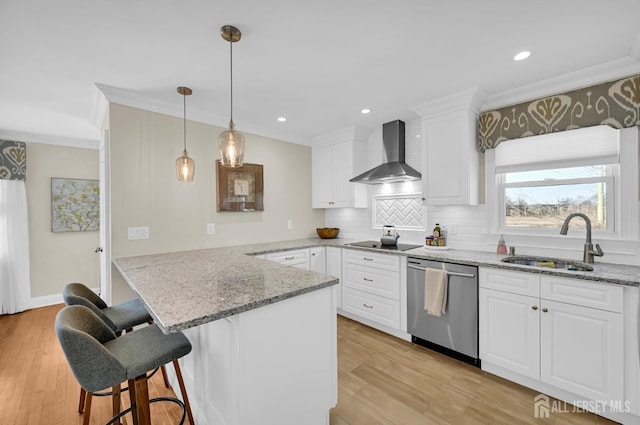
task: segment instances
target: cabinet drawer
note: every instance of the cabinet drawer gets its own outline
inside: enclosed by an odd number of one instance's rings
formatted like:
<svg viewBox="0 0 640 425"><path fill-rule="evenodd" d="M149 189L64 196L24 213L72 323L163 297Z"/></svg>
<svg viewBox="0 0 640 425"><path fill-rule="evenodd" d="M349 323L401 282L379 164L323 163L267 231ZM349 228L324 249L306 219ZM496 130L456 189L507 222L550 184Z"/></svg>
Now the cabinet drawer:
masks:
<svg viewBox="0 0 640 425"><path fill-rule="evenodd" d="M479 268L479 286L485 288L492 289L512 293L537 297L540 295L540 279L539 275L532 273L508 271L504 270L488 268Z"/></svg>
<svg viewBox="0 0 640 425"><path fill-rule="evenodd" d="M297 265L300 267L301 264L306 264L308 269L309 259L309 249L301 249L267 254L266 259L271 261L289 265Z"/></svg>
<svg viewBox="0 0 640 425"><path fill-rule="evenodd" d="M362 250L355 250L345 249L343 253L343 261L347 263L357 264L395 271L399 271L400 258L398 256L385 254L374 253Z"/></svg>
<svg viewBox="0 0 640 425"><path fill-rule="evenodd" d="M343 277L343 285L349 287L396 300L399 300L399 273L395 271L391 271L382 269L375 269L371 267L357 264L346 264L344 268Z"/></svg>
<svg viewBox="0 0 640 425"><path fill-rule="evenodd" d="M591 282L579 279L564 278L552 276L543 276L541 279L541 298L556 301L615 312L623 312L623 286L617 285Z"/></svg>
<svg viewBox="0 0 640 425"><path fill-rule="evenodd" d="M399 301L392 300L346 287L343 287L342 298L342 308L346 311L360 316L390 327L398 329L400 325Z"/></svg>

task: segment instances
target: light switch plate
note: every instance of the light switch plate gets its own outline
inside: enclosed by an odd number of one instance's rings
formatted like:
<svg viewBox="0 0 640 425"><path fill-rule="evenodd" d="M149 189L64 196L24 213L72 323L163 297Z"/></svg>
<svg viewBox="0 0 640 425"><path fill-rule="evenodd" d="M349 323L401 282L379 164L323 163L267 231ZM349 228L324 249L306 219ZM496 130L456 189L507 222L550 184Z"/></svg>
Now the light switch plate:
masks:
<svg viewBox="0 0 640 425"><path fill-rule="evenodd" d="M293 220L289 219L287 222L287 226L288 230L293 230Z"/></svg>
<svg viewBox="0 0 640 425"><path fill-rule="evenodd" d="M207 235L214 235L215 233L215 223L207 223Z"/></svg>
<svg viewBox="0 0 640 425"><path fill-rule="evenodd" d="M149 238L149 229L148 225L143 227L128 227L128 240L148 240Z"/></svg>

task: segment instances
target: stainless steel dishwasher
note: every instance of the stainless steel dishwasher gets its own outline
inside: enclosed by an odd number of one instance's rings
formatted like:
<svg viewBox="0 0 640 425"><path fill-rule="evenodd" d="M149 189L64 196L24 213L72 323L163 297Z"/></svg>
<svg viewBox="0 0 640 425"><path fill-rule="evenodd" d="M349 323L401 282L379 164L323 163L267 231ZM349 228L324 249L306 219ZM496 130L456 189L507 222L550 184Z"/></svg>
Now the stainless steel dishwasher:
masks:
<svg viewBox="0 0 640 425"><path fill-rule="evenodd" d="M478 356L478 272L477 267L421 259L409 257L407 264L407 293L408 333L412 335L412 342L419 344L475 365L479 367L480 363ZM447 303L445 313L439 317L427 314L424 308L425 280L425 268L433 268L447 271L448 285Z"/></svg>

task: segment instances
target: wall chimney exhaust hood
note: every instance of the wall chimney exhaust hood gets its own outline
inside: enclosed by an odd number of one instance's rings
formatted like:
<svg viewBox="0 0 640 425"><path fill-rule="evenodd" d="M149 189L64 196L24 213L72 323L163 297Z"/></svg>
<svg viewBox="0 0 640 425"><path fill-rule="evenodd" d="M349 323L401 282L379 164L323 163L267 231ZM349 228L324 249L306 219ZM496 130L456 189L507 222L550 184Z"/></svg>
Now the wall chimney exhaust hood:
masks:
<svg viewBox="0 0 640 425"><path fill-rule="evenodd" d="M416 181L421 179L421 174L417 171L405 163L405 123L399 119L394 121L383 124L383 140L384 150L386 157L386 162L351 179L350 182L370 184L377 184L408 181Z"/></svg>

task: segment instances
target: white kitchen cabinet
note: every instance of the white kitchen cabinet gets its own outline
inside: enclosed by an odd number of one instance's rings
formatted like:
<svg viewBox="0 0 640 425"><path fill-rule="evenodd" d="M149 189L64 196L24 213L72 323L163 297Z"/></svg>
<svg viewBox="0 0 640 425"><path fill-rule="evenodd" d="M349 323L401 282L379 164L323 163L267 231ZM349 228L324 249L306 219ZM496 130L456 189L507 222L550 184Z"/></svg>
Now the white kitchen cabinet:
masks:
<svg viewBox="0 0 640 425"><path fill-rule="evenodd" d="M342 309L342 248L336 247L326 247L326 274L332 276L337 277L340 281L337 286L337 290L335 291L336 297L336 304L338 309Z"/></svg>
<svg viewBox="0 0 640 425"><path fill-rule="evenodd" d="M309 254L309 250L308 248L302 249L283 251L274 253L270 253L265 256L267 260L304 269L309 270L310 266Z"/></svg>
<svg viewBox="0 0 640 425"><path fill-rule="evenodd" d="M361 320L368 325L376 327L384 331L398 331L401 327L401 313L400 296L401 288L400 257L394 255L375 253L363 250L343 249L342 289L342 310L348 314L352 319Z"/></svg>
<svg viewBox="0 0 640 425"><path fill-rule="evenodd" d="M479 153L477 144L477 119L480 106L486 95L476 87L420 105L414 109L422 118L422 131L423 195L426 205L477 205L479 200L480 181L479 170Z"/></svg>
<svg viewBox="0 0 640 425"><path fill-rule="evenodd" d="M480 356L483 367L495 372L491 365L498 366L498 371L510 371L591 400L612 400L619 401L624 399L624 355L623 286L557 277L480 268L479 318ZM513 287L508 285L510 278L514 283Z"/></svg>
<svg viewBox="0 0 640 425"><path fill-rule="evenodd" d="M326 260L325 247L315 247L309 248L309 262L310 266L309 269L316 272L321 273L326 273Z"/></svg>
<svg viewBox="0 0 640 425"><path fill-rule="evenodd" d="M354 127L346 130L315 138L316 145L312 148L312 208L341 208L348 207L363 208L367 207L366 185L348 182L350 179L366 170L366 141L370 131L359 129Z"/></svg>
<svg viewBox="0 0 640 425"><path fill-rule="evenodd" d="M479 336L479 354L482 362L488 362L497 364L504 368L538 380L540 376L540 354L539 299L537 298L483 288L479 290Z"/></svg>

